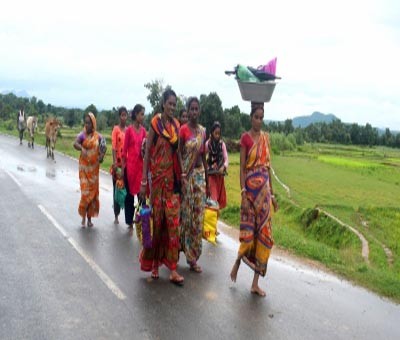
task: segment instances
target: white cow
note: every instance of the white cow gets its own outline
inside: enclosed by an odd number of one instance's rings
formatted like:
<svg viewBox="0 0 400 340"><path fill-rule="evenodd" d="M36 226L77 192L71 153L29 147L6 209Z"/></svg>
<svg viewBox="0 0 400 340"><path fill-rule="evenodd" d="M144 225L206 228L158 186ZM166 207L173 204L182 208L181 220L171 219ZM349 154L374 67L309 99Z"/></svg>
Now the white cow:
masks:
<svg viewBox="0 0 400 340"><path fill-rule="evenodd" d="M32 150L34 147L34 136L35 130L37 127L37 117L35 116L28 116L27 121L27 127L29 135L28 136L28 147L32 147Z"/></svg>

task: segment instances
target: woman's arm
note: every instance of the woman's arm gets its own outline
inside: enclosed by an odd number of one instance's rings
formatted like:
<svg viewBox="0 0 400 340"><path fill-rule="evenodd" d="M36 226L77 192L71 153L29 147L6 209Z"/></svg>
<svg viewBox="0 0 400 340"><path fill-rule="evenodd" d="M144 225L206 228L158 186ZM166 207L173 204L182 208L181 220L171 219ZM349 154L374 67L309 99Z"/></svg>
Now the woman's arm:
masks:
<svg viewBox="0 0 400 340"><path fill-rule="evenodd" d="M208 177L208 170L206 158L206 153L204 149L204 152L202 154L202 158L203 166L205 170L205 174L206 188L206 196L209 197L210 197L210 191Z"/></svg>
<svg viewBox="0 0 400 340"><path fill-rule="evenodd" d="M78 134L75 141L73 145L74 148L79 151L83 151L84 149L82 144L83 140L82 136L82 132Z"/></svg>
<svg viewBox="0 0 400 340"><path fill-rule="evenodd" d="M180 167L182 172L181 174L182 180L184 176L185 178L186 176L186 175L183 164L183 160L182 156L183 152L184 144L183 136L180 134L179 133L178 150L178 159Z"/></svg>
<svg viewBox="0 0 400 340"><path fill-rule="evenodd" d="M126 164L128 151L128 146L130 142L130 129L128 128L125 133L124 140L124 146L122 152L122 162L121 177L124 178L124 173L126 168Z"/></svg>
<svg viewBox="0 0 400 340"><path fill-rule="evenodd" d="M272 186L272 182L271 171L270 167L268 167L269 181L269 185L270 189L271 199L274 209L275 213L279 208L278 203L274 194L274 192Z"/></svg>
<svg viewBox="0 0 400 340"><path fill-rule="evenodd" d="M155 133L152 127L150 127L147 140L145 149L145 153L143 163L142 176L140 192L142 199L145 199L146 196L147 180L148 164L151 145L153 144Z"/></svg>
<svg viewBox="0 0 400 340"><path fill-rule="evenodd" d="M116 157L117 139L117 132L116 127L114 127L111 138L112 144L112 157L113 163L112 165L113 167L114 172L116 168Z"/></svg>
<svg viewBox="0 0 400 340"><path fill-rule="evenodd" d="M227 170L229 163L228 155L225 143L222 140L222 149L224 161L224 165L226 171Z"/></svg>
<svg viewBox="0 0 400 340"><path fill-rule="evenodd" d="M249 204L246 193L245 178L245 170L247 158L247 151L245 146L241 145L240 152L240 178L241 198L241 204L243 208L249 208L248 204Z"/></svg>

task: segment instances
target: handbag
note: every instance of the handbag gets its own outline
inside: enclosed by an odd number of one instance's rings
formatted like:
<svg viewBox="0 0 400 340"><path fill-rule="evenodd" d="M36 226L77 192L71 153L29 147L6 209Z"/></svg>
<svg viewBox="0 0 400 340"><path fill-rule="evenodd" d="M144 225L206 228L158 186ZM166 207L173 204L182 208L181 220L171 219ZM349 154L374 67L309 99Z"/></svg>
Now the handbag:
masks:
<svg viewBox="0 0 400 340"><path fill-rule="evenodd" d="M136 224L136 234L138 238L141 242L143 246L143 248L148 249L152 248L152 225L151 212L151 208L148 204L144 203L142 205L138 204L136 211L134 223Z"/></svg>
<svg viewBox="0 0 400 340"><path fill-rule="evenodd" d="M216 243L217 224L218 220L219 208L218 203L210 199L207 199L205 208L204 209L204 215L203 228L202 235L204 239L211 243L215 245Z"/></svg>

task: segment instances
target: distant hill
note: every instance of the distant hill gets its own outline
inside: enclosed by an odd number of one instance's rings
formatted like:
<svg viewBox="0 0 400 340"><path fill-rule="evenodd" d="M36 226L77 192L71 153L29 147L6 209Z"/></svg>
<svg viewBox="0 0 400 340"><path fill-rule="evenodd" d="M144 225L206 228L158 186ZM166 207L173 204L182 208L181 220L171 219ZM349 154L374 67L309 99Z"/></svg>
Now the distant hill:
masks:
<svg viewBox="0 0 400 340"><path fill-rule="evenodd" d="M292 119L292 124L294 128L299 127L303 128L306 127L311 124L316 123L320 123L324 122L329 124L331 122L336 119L338 119L335 115L331 114L325 114L318 112L313 112L312 115L308 116L302 116L296 117Z"/></svg>
<svg viewBox="0 0 400 340"><path fill-rule="evenodd" d="M4 90L0 93L4 95L11 93L18 97L30 98L30 95L24 90Z"/></svg>

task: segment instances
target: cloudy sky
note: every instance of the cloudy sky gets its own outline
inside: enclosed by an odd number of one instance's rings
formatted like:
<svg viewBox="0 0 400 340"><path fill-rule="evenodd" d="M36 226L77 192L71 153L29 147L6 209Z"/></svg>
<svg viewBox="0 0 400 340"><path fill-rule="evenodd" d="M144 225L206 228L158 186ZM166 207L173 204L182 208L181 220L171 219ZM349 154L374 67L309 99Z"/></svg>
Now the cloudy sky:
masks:
<svg viewBox="0 0 400 340"><path fill-rule="evenodd" d="M214 0L190 1L106 1L17 1L3 3L0 13L0 90L24 90L49 104L84 108L92 103L103 110L123 105L131 108L138 102L150 107L146 99L148 93L143 85L155 79L163 79L164 84L170 84L177 93L187 96L217 92L225 109L237 104L245 112L249 112L249 104L242 101L235 79L223 73L239 63L254 66L264 64L274 57L278 57L277 74L282 77L266 110L266 119L281 120L315 112L332 113L345 122L370 123L374 126L400 131L400 0L302 0L218 1Z"/></svg>

